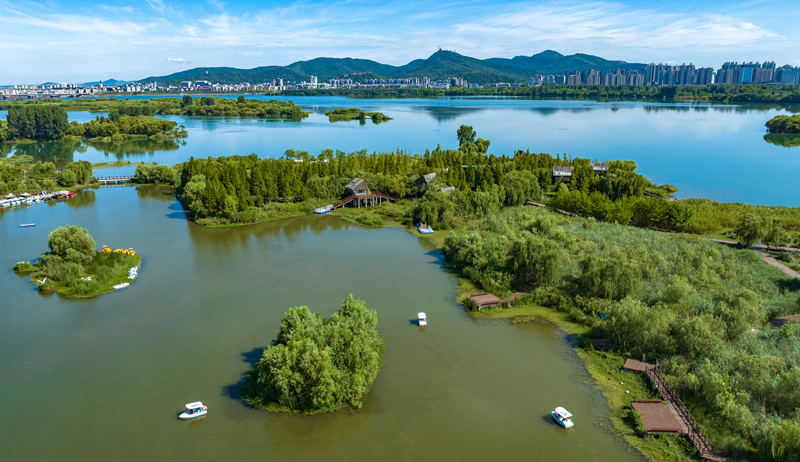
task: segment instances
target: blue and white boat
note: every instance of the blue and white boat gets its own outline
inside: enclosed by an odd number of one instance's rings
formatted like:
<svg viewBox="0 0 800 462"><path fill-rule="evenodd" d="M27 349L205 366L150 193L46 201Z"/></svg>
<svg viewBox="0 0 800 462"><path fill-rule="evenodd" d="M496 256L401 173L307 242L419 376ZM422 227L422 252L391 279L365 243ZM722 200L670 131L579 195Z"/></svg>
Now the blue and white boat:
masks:
<svg viewBox="0 0 800 462"><path fill-rule="evenodd" d="M323 214L330 213L333 209L333 204L315 209L314 212L316 214Z"/></svg>
<svg viewBox="0 0 800 462"><path fill-rule="evenodd" d="M178 416L179 418L185 420L191 419L203 416L207 414L208 410L207 406L203 403L199 401L185 404L186 410Z"/></svg>
<svg viewBox="0 0 800 462"><path fill-rule="evenodd" d="M565 428L570 428L575 425L570 418L572 417L572 414L562 407L557 407L551 414L554 420L559 424Z"/></svg>
<svg viewBox="0 0 800 462"><path fill-rule="evenodd" d="M434 234L434 230L429 227L428 225L423 223L419 225L418 229L419 233L424 234Z"/></svg>

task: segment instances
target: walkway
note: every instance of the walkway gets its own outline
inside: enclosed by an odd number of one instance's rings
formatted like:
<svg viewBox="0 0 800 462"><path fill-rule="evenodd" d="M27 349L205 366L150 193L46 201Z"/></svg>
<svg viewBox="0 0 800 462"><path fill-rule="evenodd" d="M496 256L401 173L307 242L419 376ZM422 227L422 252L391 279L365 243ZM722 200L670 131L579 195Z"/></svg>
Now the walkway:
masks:
<svg viewBox="0 0 800 462"><path fill-rule="evenodd" d="M661 374L659 366L635 360L628 359L622 368L644 372L667 403L669 407L669 413L659 417L663 418L673 414L680 420L681 426L662 430L654 429L656 433L666 431L685 434L697 449L699 454L704 460L721 461L725 460L720 450L715 447L708 439L679 398L666 382Z"/></svg>

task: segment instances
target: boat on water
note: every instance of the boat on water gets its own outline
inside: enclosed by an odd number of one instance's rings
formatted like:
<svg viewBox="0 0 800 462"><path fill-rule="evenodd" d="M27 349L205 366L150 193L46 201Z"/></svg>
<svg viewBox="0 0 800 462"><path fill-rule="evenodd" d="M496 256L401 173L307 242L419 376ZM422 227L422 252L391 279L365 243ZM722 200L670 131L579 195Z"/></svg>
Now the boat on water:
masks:
<svg viewBox="0 0 800 462"><path fill-rule="evenodd" d="M113 286L113 287L115 290L124 288L129 286L130 285L128 282L124 282Z"/></svg>
<svg viewBox="0 0 800 462"><path fill-rule="evenodd" d="M195 418L203 416L207 414L208 410L207 406L203 403L199 401L185 404L186 410L178 416L180 417L178 418L186 420Z"/></svg>
<svg viewBox="0 0 800 462"><path fill-rule="evenodd" d="M315 215L316 214L324 214L332 212L333 208L333 204L332 204L321 207L314 210Z"/></svg>
<svg viewBox="0 0 800 462"><path fill-rule="evenodd" d="M21 224L18 226L23 227L32 227L37 225L34 223L28 223L26 224Z"/></svg>
<svg viewBox="0 0 800 462"><path fill-rule="evenodd" d="M418 325L421 326L427 326L426 313L422 312L419 312L418 315Z"/></svg>
<svg viewBox="0 0 800 462"><path fill-rule="evenodd" d="M570 428L575 425L571 420L572 414L562 407L557 407L551 414L554 420L559 424L565 428Z"/></svg>

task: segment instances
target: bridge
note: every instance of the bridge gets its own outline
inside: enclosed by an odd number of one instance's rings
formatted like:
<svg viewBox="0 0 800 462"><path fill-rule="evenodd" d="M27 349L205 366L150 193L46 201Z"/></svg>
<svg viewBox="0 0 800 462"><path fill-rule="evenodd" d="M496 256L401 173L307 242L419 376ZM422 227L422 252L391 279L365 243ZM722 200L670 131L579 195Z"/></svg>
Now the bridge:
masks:
<svg viewBox="0 0 800 462"><path fill-rule="evenodd" d="M338 201L332 205L332 209L346 206L354 202L356 203L353 207L364 207L380 205L384 201L396 202L398 199L390 196L378 193L371 193L367 194L352 194Z"/></svg>
<svg viewBox="0 0 800 462"><path fill-rule="evenodd" d="M111 177L99 177L95 178L100 182L101 185L120 184L128 182L134 178L133 176L115 176Z"/></svg>

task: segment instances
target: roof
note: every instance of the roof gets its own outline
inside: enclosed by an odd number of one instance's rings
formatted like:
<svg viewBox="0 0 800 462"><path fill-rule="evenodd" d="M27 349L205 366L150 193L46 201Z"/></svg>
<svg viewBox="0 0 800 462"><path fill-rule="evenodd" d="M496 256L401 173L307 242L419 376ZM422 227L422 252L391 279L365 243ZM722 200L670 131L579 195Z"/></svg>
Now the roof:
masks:
<svg viewBox="0 0 800 462"><path fill-rule="evenodd" d="M442 188L438 191L444 193L448 193L454 191L455 191L456 188L454 186L450 186L448 187Z"/></svg>
<svg viewBox="0 0 800 462"><path fill-rule="evenodd" d="M358 178L354 178L351 182L346 185L346 189L357 190L359 190L368 189L367 185L365 181L365 180Z"/></svg>
<svg viewBox="0 0 800 462"><path fill-rule="evenodd" d="M423 312L419 312L418 314L418 318L424 319L425 317L426 319L426 314Z"/></svg>
<svg viewBox="0 0 800 462"><path fill-rule="evenodd" d="M197 402L188 403L184 406L188 409L200 408L205 405L201 402L199 401L195 401Z"/></svg>
<svg viewBox="0 0 800 462"><path fill-rule="evenodd" d="M503 301L494 295L489 293L482 293L480 294L476 294L467 298L471 299L480 309L480 307L497 304L501 303Z"/></svg>
<svg viewBox="0 0 800 462"><path fill-rule="evenodd" d="M573 171L573 167L559 166L554 166L553 169L553 175L558 176L571 176Z"/></svg>
<svg viewBox="0 0 800 462"><path fill-rule="evenodd" d="M561 416L569 418L570 417L572 417L572 414L562 407L556 407L555 410L556 413Z"/></svg>
<svg viewBox="0 0 800 462"><path fill-rule="evenodd" d="M428 183L433 180L436 176L436 173L427 173L429 174L422 175L422 180L423 178L425 182Z"/></svg>
<svg viewBox="0 0 800 462"><path fill-rule="evenodd" d="M608 170L609 166L608 162L593 162L593 166L594 170Z"/></svg>

